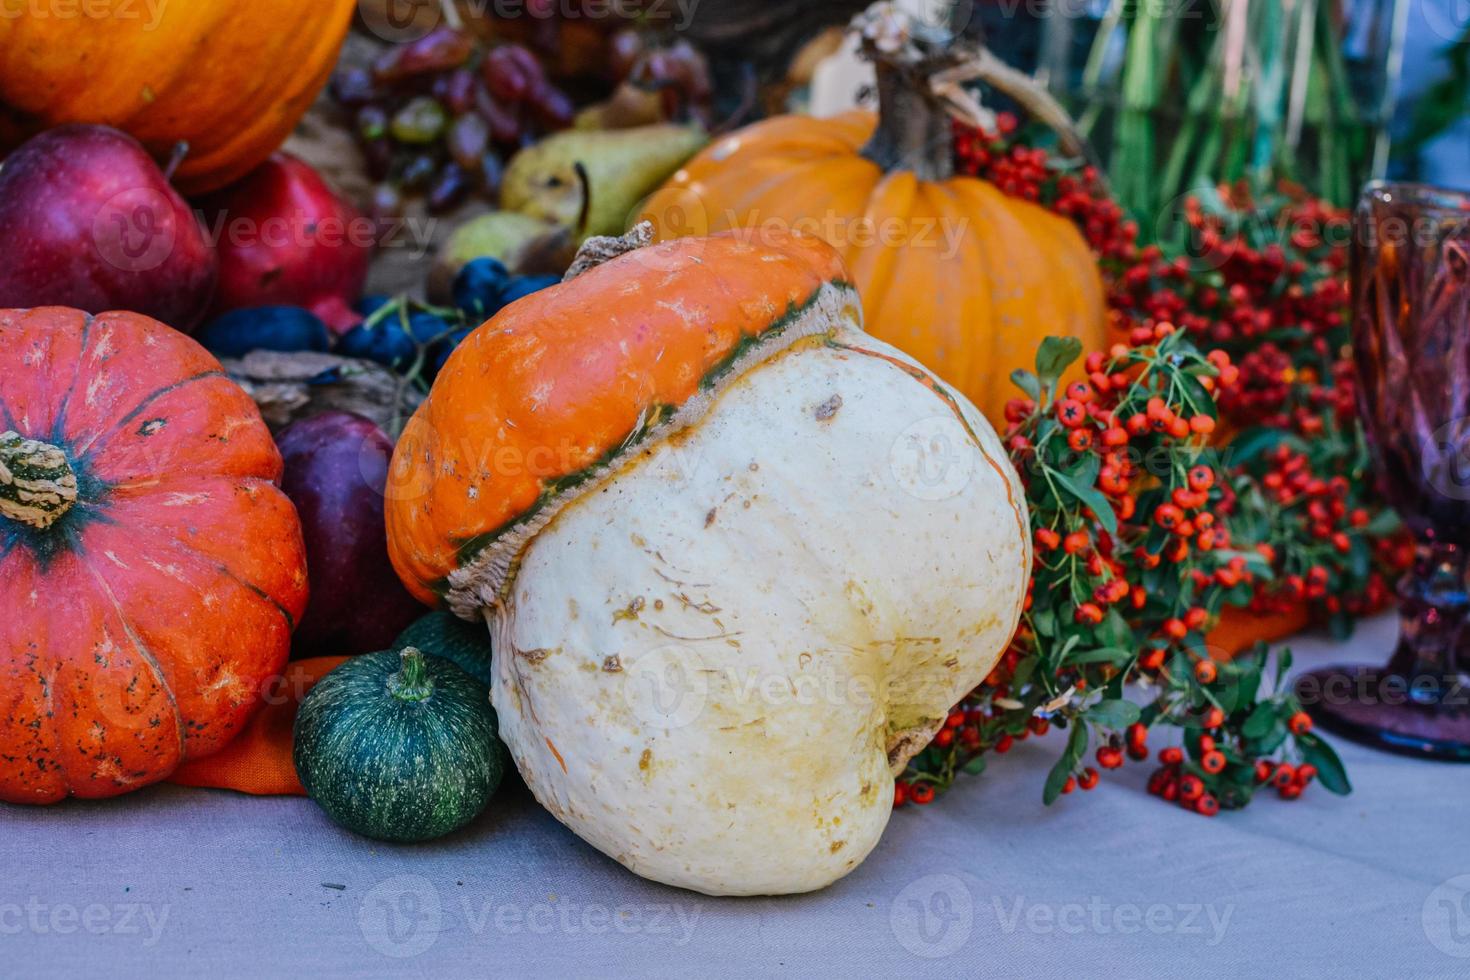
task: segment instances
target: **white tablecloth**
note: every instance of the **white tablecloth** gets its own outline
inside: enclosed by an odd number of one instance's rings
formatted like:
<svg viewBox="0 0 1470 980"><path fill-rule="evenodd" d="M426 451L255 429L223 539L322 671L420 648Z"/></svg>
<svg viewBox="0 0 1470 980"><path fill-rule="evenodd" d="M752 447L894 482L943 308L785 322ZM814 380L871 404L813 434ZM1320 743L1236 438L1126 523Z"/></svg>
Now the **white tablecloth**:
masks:
<svg viewBox="0 0 1470 980"><path fill-rule="evenodd" d="M808 976L1343 977L1470 976L1470 769L1378 754L1337 740L1357 791L1343 800L1316 787L1291 804L1265 793L1247 810L1206 819L1163 804L1142 789L1152 764L1130 764L1094 790L1043 808L1040 785L1060 743L1030 740L934 805L897 812L876 852L850 877L815 895L776 899L713 899L641 881L581 842L518 788L469 829L439 843L414 847L384 846L339 831L307 800L161 787L113 801L38 809L0 806L0 976L289 976ZM1368 623L1345 650L1317 637L1294 642L1300 666L1336 660L1383 661L1395 627L1387 618Z"/></svg>

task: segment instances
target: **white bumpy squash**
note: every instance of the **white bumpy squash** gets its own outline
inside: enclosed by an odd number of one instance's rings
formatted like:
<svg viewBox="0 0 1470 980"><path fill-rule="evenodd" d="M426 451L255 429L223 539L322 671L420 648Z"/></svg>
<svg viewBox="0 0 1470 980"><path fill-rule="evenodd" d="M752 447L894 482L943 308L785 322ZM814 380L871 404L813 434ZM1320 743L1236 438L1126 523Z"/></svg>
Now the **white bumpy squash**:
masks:
<svg viewBox="0 0 1470 980"><path fill-rule="evenodd" d="M779 894L819 889L855 868L874 847L891 813L894 776L998 660L1021 616L1031 555L1021 485L992 429L974 406L911 359L860 331L860 304L834 251L814 240L765 234L756 242L729 235L637 248L507 308L470 337L450 360L398 447L388 510L390 553L409 588L489 624L496 642L493 696L503 738L537 799L576 833L641 876L711 894Z"/></svg>

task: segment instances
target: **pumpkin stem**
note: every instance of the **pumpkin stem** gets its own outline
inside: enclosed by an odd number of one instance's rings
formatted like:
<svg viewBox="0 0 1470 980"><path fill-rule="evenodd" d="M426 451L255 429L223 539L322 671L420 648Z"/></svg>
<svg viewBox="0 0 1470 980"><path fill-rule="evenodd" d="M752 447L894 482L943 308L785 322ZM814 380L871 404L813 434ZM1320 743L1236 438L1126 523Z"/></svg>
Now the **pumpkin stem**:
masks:
<svg viewBox="0 0 1470 980"><path fill-rule="evenodd" d="M22 523L39 530L45 530L66 514L77 500L78 492L76 476L62 449L48 443L24 438L14 431L0 432L0 516Z"/></svg>
<svg viewBox="0 0 1470 980"><path fill-rule="evenodd" d="M972 126L992 126L994 115L963 88L965 82L982 81L1015 100L1025 111L1057 133L1063 152L1097 161L1064 108L1034 78L1005 64L985 47L967 40L952 39L948 31L922 22L887 2L876 3L853 19L852 29L860 39L861 53L875 64L879 110L879 126L861 153L887 171L908 169L924 180L943 180L953 175L953 118Z"/></svg>
<svg viewBox="0 0 1470 980"><path fill-rule="evenodd" d="M636 225L623 236L592 236L581 245L562 281L568 281L610 260L651 244L653 237L653 223L646 220Z"/></svg>
<svg viewBox="0 0 1470 980"><path fill-rule="evenodd" d="M427 666L422 652L414 647L406 647L401 652L400 669L388 679L388 690L395 697L404 701L420 702L429 698L433 692L434 684L427 671Z"/></svg>
<svg viewBox="0 0 1470 980"><path fill-rule="evenodd" d="M945 32L915 19L888 3L877 3L854 18L852 28L859 38L861 53L874 63L879 107L877 129L861 153L886 171L908 170L924 181L941 181L953 175L953 135L950 117L942 99L931 90L931 76L962 61L961 53Z"/></svg>

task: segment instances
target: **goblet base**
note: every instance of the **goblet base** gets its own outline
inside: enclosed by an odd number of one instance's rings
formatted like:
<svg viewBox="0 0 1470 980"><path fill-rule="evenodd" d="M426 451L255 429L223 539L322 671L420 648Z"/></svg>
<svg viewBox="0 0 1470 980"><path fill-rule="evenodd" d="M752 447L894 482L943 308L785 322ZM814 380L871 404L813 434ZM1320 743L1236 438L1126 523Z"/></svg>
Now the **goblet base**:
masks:
<svg viewBox="0 0 1470 980"><path fill-rule="evenodd" d="M1297 696L1316 723L1335 734L1378 749L1419 757L1447 761L1470 762L1470 689L1456 681L1447 688L1429 678L1412 679L1385 667L1361 666L1332 666L1302 675L1296 682Z"/></svg>

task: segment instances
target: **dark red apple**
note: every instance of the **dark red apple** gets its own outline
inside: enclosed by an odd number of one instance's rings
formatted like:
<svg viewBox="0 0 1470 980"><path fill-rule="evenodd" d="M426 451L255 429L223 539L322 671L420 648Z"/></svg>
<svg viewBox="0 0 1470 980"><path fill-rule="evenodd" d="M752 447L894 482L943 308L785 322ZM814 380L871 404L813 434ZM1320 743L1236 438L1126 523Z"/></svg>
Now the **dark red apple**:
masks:
<svg viewBox="0 0 1470 980"><path fill-rule="evenodd" d="M296 506L301 521L307 554L310 601L293 638L293 656L351 655L387 649L401 632L425 610L404 588L393 569L387 553L383 495L393 447L387 436L369 418L334 410L292 423L275 437L285 463L282 488Z"/></svg>
<svg viewBox="0 0 1470 980"><path fill-rule="evenodd" d="M375 226L336 194L308 163L279 152L235 184L200 202L220 259L220 274L212 315L260 305L291 305L309 308L337 333L344 333L363 319L351 306L362 294L373 246Z"/></svg>
<svg viewBox="0 0 1470 980"><path fill-rule="evenodd" d="M197 327L209 306L216 277L217 260L194 213L136 139L107 126L67 125L41 133L17 148L0 166L0 239L4 244L4 257L0 264L0 307L16 309L59 304L92 312L127 310L149 315L181 331Z"/></svg>

